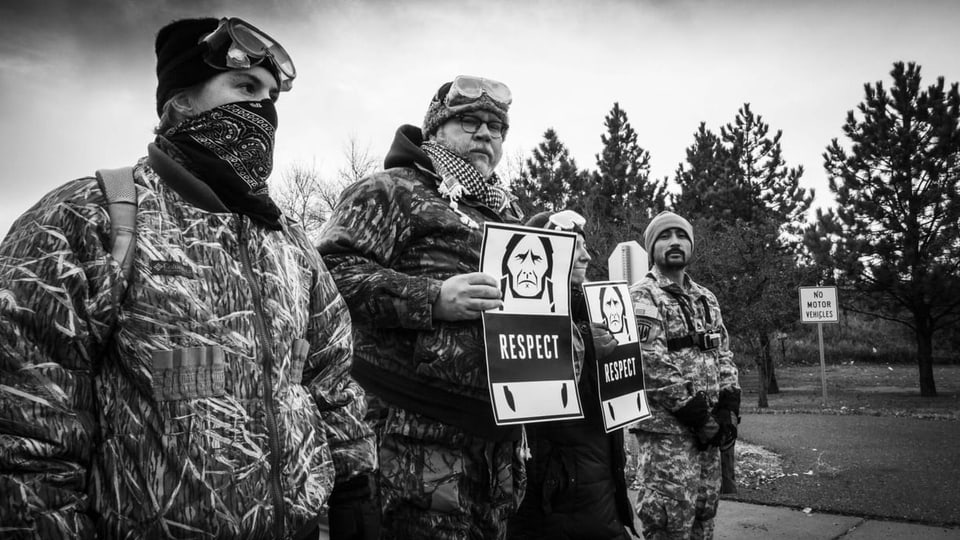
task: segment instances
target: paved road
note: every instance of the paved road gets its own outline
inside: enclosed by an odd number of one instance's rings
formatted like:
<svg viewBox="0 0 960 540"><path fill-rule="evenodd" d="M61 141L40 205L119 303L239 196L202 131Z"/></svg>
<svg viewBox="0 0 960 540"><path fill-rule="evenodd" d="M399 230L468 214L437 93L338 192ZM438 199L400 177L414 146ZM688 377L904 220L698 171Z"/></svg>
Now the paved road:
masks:
<svg viewBox="0 0 960 540"><path fill-rule="evenodd" d="M783 507L757 505L726 500L721 500L715 525L715 540L915 540L960 540L960 528L934 526L813 512L808 513Z"/></svg>
<svg viewBox="0 0 960 540"><path fill-rule="evenodd" d="M740 427L740 436L746 441L766 447L783 456L783 472L799 474L776 480L755 490L741 488L734 500L797 507L810 507L816 511L951 526L960 525L960 422L891 417L796 414L745 414Z"/></svg>

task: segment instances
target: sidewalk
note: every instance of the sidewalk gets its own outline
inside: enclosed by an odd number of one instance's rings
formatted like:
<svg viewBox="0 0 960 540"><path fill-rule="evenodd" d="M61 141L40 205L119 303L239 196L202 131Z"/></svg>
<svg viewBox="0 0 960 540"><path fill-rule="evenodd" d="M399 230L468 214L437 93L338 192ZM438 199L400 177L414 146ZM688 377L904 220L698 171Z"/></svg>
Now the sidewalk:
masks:
<svg viewBox="0 0 960 540"><path fill-rule="evenodd" d="M814 512L808 513L791 508L759 505L721 499L715 523L715 540L818 540L822 539L851 540L960 540L960 528L946 528L903 522L888 521Z"/></svg>

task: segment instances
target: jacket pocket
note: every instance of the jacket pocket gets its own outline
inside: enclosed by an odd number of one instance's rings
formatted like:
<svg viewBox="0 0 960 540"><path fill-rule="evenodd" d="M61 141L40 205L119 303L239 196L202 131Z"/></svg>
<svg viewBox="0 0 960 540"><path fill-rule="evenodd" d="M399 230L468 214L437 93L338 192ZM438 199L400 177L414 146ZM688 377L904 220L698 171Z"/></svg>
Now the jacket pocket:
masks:
<svg viewBox="0 0 960 540"><path fill-rule="evenodd" d="M152 386L153 397L158 401L171 401L225 396L225 364L223 350L220 346L203 346L179 349L153 351L152 356L153 377Z"/></svg>
<svg viewBox="0 0 960 540"><path fill-rule="evenodd" d="M486 381L486 365L483 359L485 355L480 325L476 325L474 321L469 321L470 324L441 322L436 330L418 332L415 343L414 354L415 370L418 375L431 379L447 382L452 388L463 387L472 387L482 391L487 396Z"/></svg>
<svg viewBox="0 0 960 540"><path fill-rule="evenodd" d="M543 481L543 511L548 514L552 512L555 506L562 505L566 502L571 501L578 482L578 474L576 462L571 451L555 445L550 451Z"/></svg>

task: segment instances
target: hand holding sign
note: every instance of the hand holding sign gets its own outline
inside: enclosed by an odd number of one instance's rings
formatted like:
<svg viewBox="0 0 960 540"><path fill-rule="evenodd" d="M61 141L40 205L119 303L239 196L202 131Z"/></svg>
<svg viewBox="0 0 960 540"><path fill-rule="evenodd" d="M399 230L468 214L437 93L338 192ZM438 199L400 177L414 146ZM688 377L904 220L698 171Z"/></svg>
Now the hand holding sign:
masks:
<svg viewBox="0 0 960 540"><path fill-rule="evenodd" d="M480 272L456 275L447 279L442 283L440 293L433 304L433 319L444 321L454 321L475 319L480 318L482 311L499 308L502 304L498 281L490 275Z"/></svg>
<svg viewBox="0 0 960 540"><path fill-rule="evenodd" d="M591 331L597 360L602 360L611 354L617 348L619 344L607 326L601 323L591 323Z"/></svg>

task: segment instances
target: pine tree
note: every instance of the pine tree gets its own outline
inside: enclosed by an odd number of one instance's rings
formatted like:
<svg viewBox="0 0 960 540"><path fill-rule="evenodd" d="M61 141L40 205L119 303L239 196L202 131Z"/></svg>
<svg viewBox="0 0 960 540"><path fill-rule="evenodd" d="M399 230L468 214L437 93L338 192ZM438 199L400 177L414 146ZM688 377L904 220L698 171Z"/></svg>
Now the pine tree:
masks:
<svg viewBox="0 0 960 540"><path fill-rule="evenodd" d="M575 161L552 127L544 132L544 139L533 151L533 156L526 160L526 183L519 186L534 205L543 210L560 211L569 205L573 186L577 187L580 174Z"/></svg>
<svg viewBox="0 0 960 540"><path fill-rule="evenodd" d="M730 183L728 179L730 164L721 140L702 122L694 136L694 142L686 151L686 166L682 163L676 168L675 181L680 188L680 192L672 196L672 208L678 214L691 217L711 215L714 204L713 199L715 190Z"/></svg>
<svg viewBox="0 0 960 540"><path fill-rule="evenodd" d="M600 138L604 148L596 157L597 170L594 174L595 211L600 215L622 225L639 218L647 220L664 208L666 183L659 183L650 180L650 154L638 144L636 131L631 127L626 112L615 102L604 123L607 130Z"/></svg>
<svg viewBox="0 0 960 540"><path fill-rule="evenodd" d="M650 154L638 144L636 131L630 125L626 112L615 102L605 121L606 133L601 136L603 150L596 156L597 168L586 184L581 200L583 211L589 222L588 230L596 253L589 275L592 279L604 279L608 278L607 258L618 243L642 237L643 228L650 219L665 207L666 193L666 180L659 182L650 180Z"/></svg>
<svg viewBox="0 0 960 540"><path fill-rule="evenodd" d="M682 191L673 198L674 207L681 211L689 212L695 217L703 217L731 224L737 220L749 223L769 219L782 228L782 232L797 232L805 221L805 214L812 202L814 192L798 186L804 170L801 166L788 169L782 156L781 130L769 137L769 127L759 115L754 115L748 103L739 109L734 122L722 127L720 137L715 136L702 122L694 138L694 144L687 149L687 168L682 163L677 169L676 180Z"/></svg>
<svg viewBox="0 0 960 540"><path fill-rule="evenodd" d="M515 176L510 176L507 181L510 190L513 195L517 197L517 201L524 215L528 217L542 211L542 200L541 202L538 188L531 178L528 172L520 166L515 172Z"/></svg>
<svg viewBox="0 0 960 540"><path fill-rule="evenodd" d="M798 185L803 173L802 167L788 168L782 156L780 130L771 137L769 127L747 104L739 109L734 122L722 127L719 137L701 123L687 152L687 163L678 166L675 178L681 191L673 197L673 205L678 212L697 224L696 234L706 239L712 238L727 249L710 251L706 242L694 255L695 261L705 261L694 266L698 279L726 300L723 309L735 321L750 321L736 330L744 342L753 344L760 373L760 406L766 406L766 394L778 391L770 346L772 334L791 324L796 319L794 298L775 293L785 290L793 291L799 283L793 254L799 247L788 241L791 235L798 235L814 194ZM734 285L753 294L725 294Z"/></svg>
<svg viewBox="0 0 960 540"><path fill-rule="evenodd" d="M700 219L693 222L695 232L696 246L691 272L697 281L711 290L717 297L728 333L746 349L752 351L758 370L758 407L768 407L767 394L777 394L778 388L771 347L774 334L796 322L796 289L811 273L795 265L795 260L787 250L777 248L778 227L769 220L744 227L742 220L729 224Z"/></svg>
<svg viewBox="0 0 960 540"><path fill-rule="evenodd" d="M881 82L864 85L865 97L855 111L849 111L843 130L851 145L848 151L834 138L823 156L829 179L829 187L836 197L837 209L818 213L818 222L806 232L805 243L820 263L836 269L840 283L849 285L846 302L841 295L843 307L905 324L916 336L920 394L929 398L937 395L932 366L932 345L935 332L953 327L960 321L960 128L960 96L956 82L945 88L943 76L925 90L921 89L920 65L896 62L891 72L894 84L888 93Z"/></svg>
<svg viewBox="0 0 960 540"><path fill-rule="evenodd" d="M759 115L755 116L747 103L740 109L733 125L729 124L721 129L721 136L729 152L729 160L733 162L735 175L740 181L734 194L738 196L749 195L750 207L741 206L745 221L751 221L752 217L769 218L780 225L782 232L797 232L805 221L805 215L811 205L815 193L799 186L799 181L803 174L803 166L788 169L782 155L781 137L783 132L779 130L772 137L768 137L769 127Z"/></svg>

